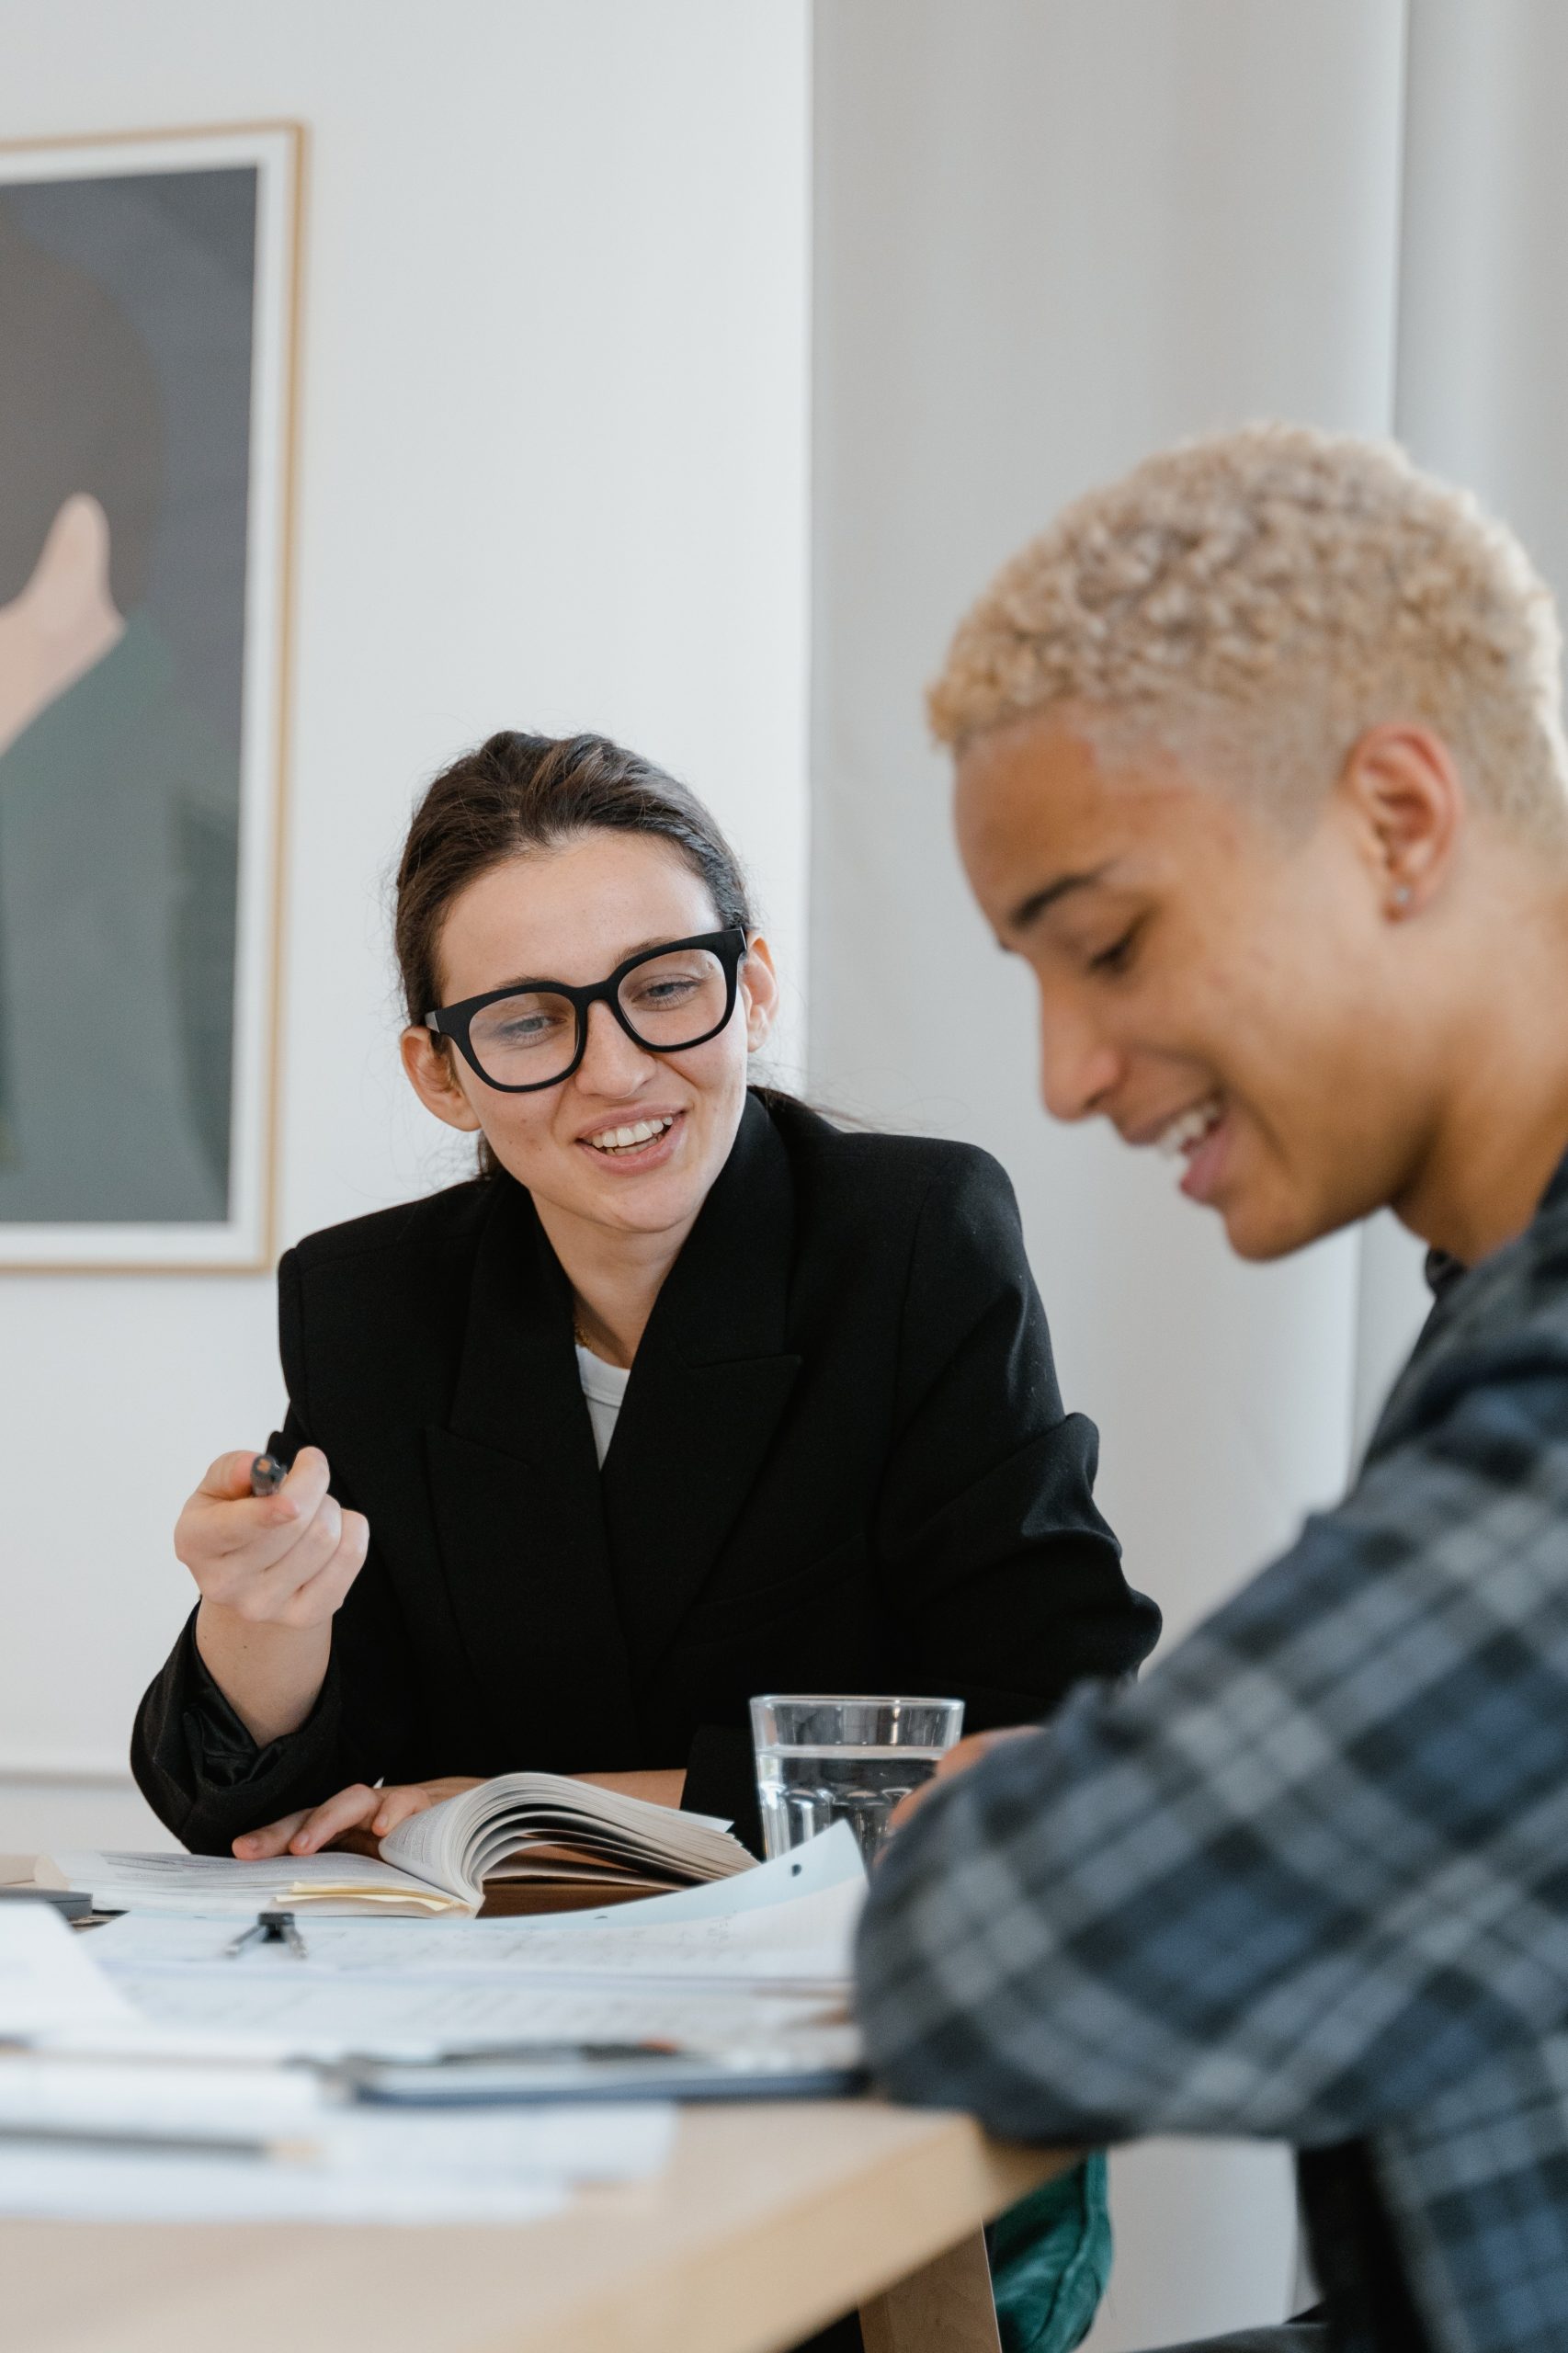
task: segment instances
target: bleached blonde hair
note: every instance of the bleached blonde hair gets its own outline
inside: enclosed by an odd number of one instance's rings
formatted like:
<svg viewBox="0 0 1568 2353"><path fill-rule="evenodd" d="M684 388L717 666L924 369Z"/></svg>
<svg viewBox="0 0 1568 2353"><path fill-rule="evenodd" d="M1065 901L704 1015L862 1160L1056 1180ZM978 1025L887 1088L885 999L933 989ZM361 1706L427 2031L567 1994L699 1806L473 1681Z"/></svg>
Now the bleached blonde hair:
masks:
<svg viewBox="0 0 1568 2353"><path fill-rule="evenodd" d="M960 624L927 702L936 736L960 752L979 734L1013 719L1070 703L1114 749L1148 738L1217 765L1221 780L1299 812L1328 790L1356 738L1377 722L1420 722L1443 737L1476 798L1522 831L1562 836L1568 829L1568 757L1561 722L1561 633L1552 597L1514 535L1470 496L1417 471L1398 447L1264 423L1172 448L1077 501L1003 569Z"/></svg>

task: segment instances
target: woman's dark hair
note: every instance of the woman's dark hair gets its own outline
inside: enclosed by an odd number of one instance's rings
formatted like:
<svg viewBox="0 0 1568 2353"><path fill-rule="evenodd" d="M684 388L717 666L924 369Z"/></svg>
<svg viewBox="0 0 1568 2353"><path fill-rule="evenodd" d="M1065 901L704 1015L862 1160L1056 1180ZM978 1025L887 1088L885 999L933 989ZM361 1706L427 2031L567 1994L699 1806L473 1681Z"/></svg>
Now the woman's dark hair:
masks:
<svg viewBox="0 0 1568 2353"><path fill-rule="evenodd" d="M437 959L441 929L454 900L473 881L515 856L555 848L595 830L640 834L668 843L706 886L714 903L719 927L755 926L741 865L711 814L689 790L648 760L597 734L553 738L504 730L454 762L434 779L414 815L400 860L396 881L394 942L407 1020L417 1026L440 1001ZM483 1146L480 1163L488 1174L494 1165Z"/></svg>

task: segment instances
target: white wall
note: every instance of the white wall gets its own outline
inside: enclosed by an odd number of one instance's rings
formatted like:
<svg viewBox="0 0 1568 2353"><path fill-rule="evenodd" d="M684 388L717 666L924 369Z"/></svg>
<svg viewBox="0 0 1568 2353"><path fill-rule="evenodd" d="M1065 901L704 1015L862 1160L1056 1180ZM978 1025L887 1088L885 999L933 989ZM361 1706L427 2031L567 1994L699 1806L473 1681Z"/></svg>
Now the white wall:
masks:
<svg viewBox="0 0 1568 2353"><path fill-rule="evenodd" d="M1218 1226L1176 1198L1169 1167L1127 1154L1108 1134L1051 1130L1035 1102L1033 1013L1027 974L1002 963L966 897L948 838L946 764L926 744L920 695L969 597L1065 499L1175 437L1271 413L1372 433L1392 423L1398 267L1403 8L1394 0L824 0L816 11L816 366L812 1077L819 1095L889 1120L966 1134L996 1151L1017 1183L1068 1398L1102 1425L1102 1500L1174 1637L1243 1580L1345 1476L1356 1400L1358 1238L1346 1236L1283 1267L1248 1269L1229 1256ZM1106 2353L1281 2316L1290 2292L1294 2201L1282 2152L1181 2144L1112 2158L1119 2258L1094 2345Z"/></svg>
<svg viewBox="0 0 1568 2353"><path fill-rule="evenodd" d="M0 139L288 117L310 130L280 1238L421 1191L450 1164L399 1077L382 885L419 779L496 725L610 731L676 767L710 799L752 865L790 983L790 1029L799 1041L804 946L808 35L804 0L739 8L723 0L236 0L0 1ZM168 1533L180 1501L214 1452L262 1441L279 1405L269 1279L0 1279L0 1849L152 1828L121 1779L131 1711L188 1605Z"/></svg>

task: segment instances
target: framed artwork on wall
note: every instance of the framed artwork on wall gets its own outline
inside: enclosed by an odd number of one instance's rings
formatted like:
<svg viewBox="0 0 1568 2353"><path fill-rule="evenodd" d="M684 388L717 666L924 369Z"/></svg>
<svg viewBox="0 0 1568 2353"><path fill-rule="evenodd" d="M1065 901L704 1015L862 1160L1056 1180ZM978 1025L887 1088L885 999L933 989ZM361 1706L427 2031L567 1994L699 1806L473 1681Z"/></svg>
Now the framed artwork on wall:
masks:
<svg viewBox="0 0 1568 2353"><path fill-rule="evenodd" d="M271 124L0 146L0 1269L259 1268L271 1254L278 1090L278 1008L302 131Z"/></svg>

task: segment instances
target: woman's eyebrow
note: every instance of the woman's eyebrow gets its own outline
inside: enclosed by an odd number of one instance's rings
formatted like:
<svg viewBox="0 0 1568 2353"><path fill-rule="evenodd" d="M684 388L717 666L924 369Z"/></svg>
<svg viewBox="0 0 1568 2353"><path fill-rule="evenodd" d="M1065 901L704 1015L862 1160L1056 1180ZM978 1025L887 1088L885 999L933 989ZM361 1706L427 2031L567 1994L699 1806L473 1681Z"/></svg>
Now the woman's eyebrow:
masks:
<svg viewBox="0 0 1568 2353"><path fill-rule="evenodd" d="M690 936L683 933L664 932L625 949L617 961L622 962L634 956L642 954L653 949L668 946L676 940Z"/></svg>
<svg viewBox="0 0 1568 2353"><path fill-rule="evenodd" d="M1050 908L1066 895L1099 882L1116 862L1108 859L1096 868L1059 876L1030 893L1014 908L1007 919L1007 928L1015 932L1028 929Z"/></svg>
<svg viewBox="0 0 1568 2353"><path fill-rule="evenodd" d="M689 936L685 934L662 932L656 936L623 949L615 958L609 968L612 972L630 960L650 950L669 946L676 940ZM524 990L560 985L574 985L562 982L560 973L541 972L525 974L497 985L509 990Z"/></svg>

